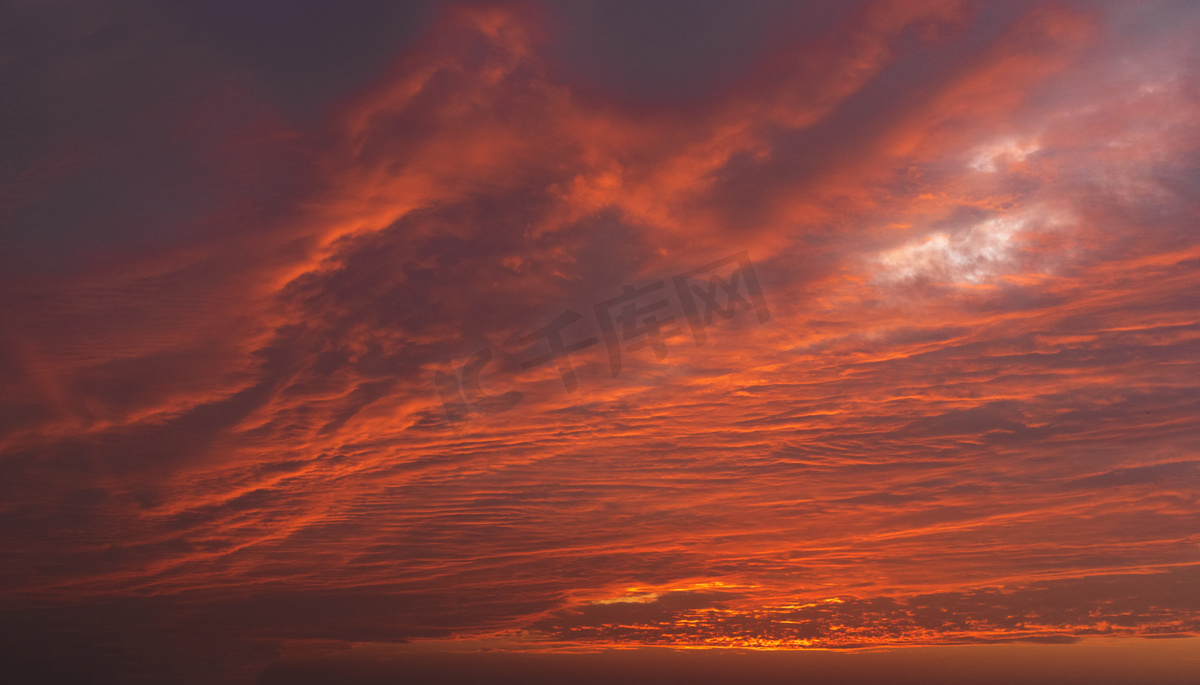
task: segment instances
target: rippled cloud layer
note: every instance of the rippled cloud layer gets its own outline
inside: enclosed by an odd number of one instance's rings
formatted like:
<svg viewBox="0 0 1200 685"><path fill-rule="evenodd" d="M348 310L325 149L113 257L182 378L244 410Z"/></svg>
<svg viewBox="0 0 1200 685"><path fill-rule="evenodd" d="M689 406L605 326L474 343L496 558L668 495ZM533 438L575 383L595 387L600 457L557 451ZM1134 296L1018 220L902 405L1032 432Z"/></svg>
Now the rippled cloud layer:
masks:
<svg viewBox="0 0 1200 685"><path fill-rule="evenodd" d="M128 40L36 62L50 79L138 64L139 91L116 98L76 91L77 103L118 102L94 124L42 134L4 165L5 272L0 274L0 571L5 605L32 623L94 625L115 610L148 636L188 623L192 637L149 650L186 659L195 634L242 644L394 642L422 638L491 639L540 651L574 645L832 647L1075 640L1087 636L1182 636L1200 633L1200 431L1200 156L1196 13L1185 4L1014 4L1002 10L963 3L886 0L829 10L796 37L773 38L737 75L704 89L656 98L565 67L562 17L530 6L443 5L390 64L307 120L200 44L166 45L178 25L164 16L132 26L102 15L63 30L102 41L95 26L126 27ZM673 277L744 252L746 263L679 285ZM556 359L545 330L557 322L568 351ZM463 393L461 406L439 393L439 371ZM145 141L145 151L114 143L125 135ZM155 49L164 54L161 72L143 61Z"/></svg>

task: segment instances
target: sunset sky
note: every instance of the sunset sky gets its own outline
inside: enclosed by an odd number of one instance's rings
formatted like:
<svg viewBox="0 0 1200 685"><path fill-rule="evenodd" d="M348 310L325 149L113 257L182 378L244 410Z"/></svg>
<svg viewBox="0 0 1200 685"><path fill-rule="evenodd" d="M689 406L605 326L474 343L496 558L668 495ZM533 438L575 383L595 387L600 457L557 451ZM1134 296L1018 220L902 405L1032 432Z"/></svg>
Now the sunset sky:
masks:
<svg viewBox="0 0 1200 685"><path fill-rule="evenodd" d="M15 2L0 5L0 681L29 683L738 682L926 682L1072 682L1199 682L1200 660L1200 6L1193 2L880 0L849 2L631 0L497 3L240 0Z"/></svg>

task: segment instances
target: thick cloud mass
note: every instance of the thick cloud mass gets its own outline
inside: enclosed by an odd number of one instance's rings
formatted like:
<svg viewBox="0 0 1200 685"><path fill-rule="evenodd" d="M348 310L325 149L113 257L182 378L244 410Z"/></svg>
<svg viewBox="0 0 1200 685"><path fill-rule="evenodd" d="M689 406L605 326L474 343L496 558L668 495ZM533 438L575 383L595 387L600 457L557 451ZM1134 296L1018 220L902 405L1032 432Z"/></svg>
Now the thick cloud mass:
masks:
<svg viewBox="0 0 1200 685"><path fill-rule="evenodd" d="M531 651L616 646L796 648L1074 641L1091 636L1193 636L1200 632L1200 240L1200 114L1197 10L1187 3L972 3L883 0L810 8L768 3L737 19L721 4L417 5L402 11L371 3L293 14L271 2L256 7L17 4L5 11L27 38L0 49L0 79L22 102L5 112L0 184L0 600L14 668L30 677L131 681L184 667L198 683L251 677L278 655L438 637Z"/></svg>

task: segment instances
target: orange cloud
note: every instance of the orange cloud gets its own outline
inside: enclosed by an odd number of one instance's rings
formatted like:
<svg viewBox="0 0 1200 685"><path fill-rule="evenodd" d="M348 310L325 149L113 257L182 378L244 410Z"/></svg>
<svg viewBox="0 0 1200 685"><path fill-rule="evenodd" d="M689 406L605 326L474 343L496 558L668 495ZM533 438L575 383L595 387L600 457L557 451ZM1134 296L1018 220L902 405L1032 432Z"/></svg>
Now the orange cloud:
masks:
<svg viewBox="0 0 1200 685"><path fill-rule="evenodd" d="M843 647L1195 634L1196 541L1197 283L1194 74L1141 84L1148 71L1118 67L1181 56L1123 49L1104 15L1041 7L987 32L963 3L869 2L821 39L773 52L737 85L685 108L606 102L550 75L542 20L530 9L495 5L447 7L429 33L374 83L333 110L316 134L287 133L269 114L214 147L230 153L253 140L304 166L292 196L271 211L234 202L200 218L213 227L178 246L95 261L56 282L17 281L3 296L4 401L5 587L23 602L145 598L166 615L190 615L215 626L246 615L246 634L365 643L423 637L498 638L522 644ZM727 298L698 347L672 277L744 250L752 259L770 315ZM624 345L617 376L594 307L657 282L678 334L662 347ZM479 374L479 394L521 393L514 407L451 424L434 378L440 368L458 372L482 348L493 352ZM521 367L544 348L529 336L572 310L565 342L596 341L571 353L574 393L556 364ZM260 168L251 154L233 170L252 177Z"/></svg>

